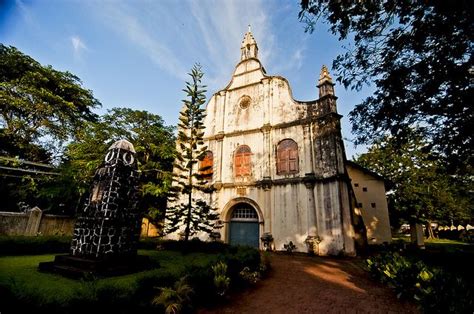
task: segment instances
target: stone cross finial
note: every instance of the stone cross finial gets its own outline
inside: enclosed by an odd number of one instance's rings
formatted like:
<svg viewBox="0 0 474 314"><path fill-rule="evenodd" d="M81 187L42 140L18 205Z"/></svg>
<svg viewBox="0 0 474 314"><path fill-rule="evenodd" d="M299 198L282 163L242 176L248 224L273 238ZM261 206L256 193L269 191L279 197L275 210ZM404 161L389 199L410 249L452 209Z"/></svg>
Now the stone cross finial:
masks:
<svg viewBox="0 0 474 314"><path fill-rule="evenodd" d="M258 47L256 42L251 32L251 27L249 23L248 27L248 31L244 36L241 47L241 60L245 60L251 58L258 58Z"/></svg>
<svg viewBox="0 0 474 314"><path fill-rule="evenodd" d="M319 84L324 83L322 82L328 81L332 83L332 77L330 76L328 68L327 69L326 65L323 65L321 70L319 80Z"/></svg>

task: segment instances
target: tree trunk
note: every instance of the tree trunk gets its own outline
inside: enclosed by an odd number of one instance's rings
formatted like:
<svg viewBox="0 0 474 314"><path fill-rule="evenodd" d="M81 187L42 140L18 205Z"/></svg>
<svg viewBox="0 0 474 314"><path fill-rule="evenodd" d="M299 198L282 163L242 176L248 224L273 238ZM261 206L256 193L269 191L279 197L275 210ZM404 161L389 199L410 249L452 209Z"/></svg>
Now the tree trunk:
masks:
<svg viewBox="0 0 474 314"><path fill-rule="evenodd" d="M422 225L418 223L410 223L411 242L415 247L423 249L425 248L424 241L424 237L423 232Z"/></svg>
<svg viewBox="0 0 474 314"><path fill-rule="evenodd" d="M426 227L427 235L427 239L434 239L435 237L433 230L431 226L431 221L428 221L425 226Z"/></svg>

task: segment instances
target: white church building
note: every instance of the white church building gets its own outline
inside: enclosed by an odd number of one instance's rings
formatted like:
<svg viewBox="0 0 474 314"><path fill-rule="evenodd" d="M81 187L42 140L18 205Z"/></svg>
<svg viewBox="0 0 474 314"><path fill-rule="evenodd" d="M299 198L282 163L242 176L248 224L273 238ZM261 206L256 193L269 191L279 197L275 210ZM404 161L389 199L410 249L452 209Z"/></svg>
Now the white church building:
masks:
<svg viewBox="0 0 474 314"><path fill-rule="evenodd" d="M245 35L241 47L241 56L228 85L214 94L207 105L204 137L208 150L206 158L201 162L201 166L213 165L206 175L215 189L209 200L219 211L223 226L220 230L222 240L227 243L251 245L263 249L262 235L269 234L273 237L272 248L280 251L291 241L299 252L308 252L310 242L317 255L355 255L356 240L361 238L359 229L363 214L356 210L357 204L346 167L346 157L342 139L340 121L342 116L337 113L334 84L327 68L323 65L318 82L319 98L311 101L298 101L293 98L289 83L284 77L267 75L258 57L258 46L250 30ZM386 202L379 205L381 218L375 217L378 230L385 230L383 237L373 238L372 243L391 241L385 231L390 232Z"/></svg>

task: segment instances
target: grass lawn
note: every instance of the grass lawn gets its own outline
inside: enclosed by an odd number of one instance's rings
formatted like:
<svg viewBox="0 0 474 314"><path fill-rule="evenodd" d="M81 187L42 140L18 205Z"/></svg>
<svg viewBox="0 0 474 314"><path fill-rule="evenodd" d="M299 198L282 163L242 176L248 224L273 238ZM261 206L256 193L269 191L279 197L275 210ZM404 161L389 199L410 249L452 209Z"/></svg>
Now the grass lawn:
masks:
<svg viewBox="0 0 474 314"><path fill-rule="evenodd" d="M67 303L72 299L78 297L78 294L85 294L90 293L95 289L106 286L112 286L115 292L133 294L138 287L138 281L143 278L164 275L178 277L182 274L186 267L193 266L203 266L217 259L217 254L195 253L191 253L184 255L176 251L139 250L139 254L150 256L151 259L159 261L161 267L156 269L146 271L127 275L100 279L90 282L81 281L65 278L59 275L38 272L37 267L39 262L50 261L54 259L55 254L16 256L8 256L0 257L0 285L12 290L21 289L21 294L40 303L47 304L62 304Z"/></svg>
<svg viewBox="0 0 474 314"><path fill-rule="evenodd" d="M427 264L432 266L439 267L447 271L461 275L474 281L474 268L472 264L474 260L474 244L460 241L445 239L425 239L425 250L409 250L406 255L423 261ZM408 243L411 239L408 237L402 237L398 238L394 238L393 241L399 241L401 240Z"/></svg>

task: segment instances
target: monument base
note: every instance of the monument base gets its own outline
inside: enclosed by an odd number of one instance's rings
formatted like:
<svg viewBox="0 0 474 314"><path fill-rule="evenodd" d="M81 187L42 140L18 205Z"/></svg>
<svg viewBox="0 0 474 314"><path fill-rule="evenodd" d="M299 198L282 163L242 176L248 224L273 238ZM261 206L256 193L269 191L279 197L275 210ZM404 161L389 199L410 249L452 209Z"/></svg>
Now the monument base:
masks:
<svg viewBox="0 0 474 314"><path fill-rule="evenodd" d="M113 257L105 259L93 259L73 256L71 255L56 255L54 262L41 262L38 266L39 271L55 273L71 278L78 279L84 279L98 277L105 277L122 275L146 270L159 267L159 263L151 261L148 256L139 255L128 257Z"/></svg>

